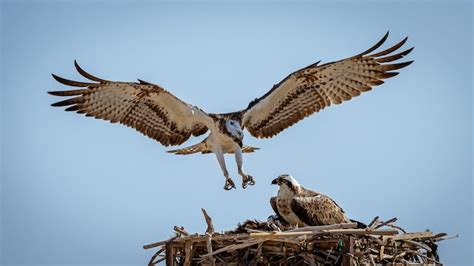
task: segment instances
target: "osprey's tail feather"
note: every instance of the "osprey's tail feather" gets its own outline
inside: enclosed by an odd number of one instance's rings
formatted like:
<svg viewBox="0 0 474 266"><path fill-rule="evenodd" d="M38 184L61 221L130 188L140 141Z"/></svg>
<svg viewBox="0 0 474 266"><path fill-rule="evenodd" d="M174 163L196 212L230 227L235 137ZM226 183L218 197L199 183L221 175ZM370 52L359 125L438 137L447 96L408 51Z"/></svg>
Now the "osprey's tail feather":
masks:
<svg viewBox="0 0 474 266"><path fill-rule="evenodd" d="M243 153L250 153L255 152L255 151L260 149L260 148L249 146L243 145L242 150Z"/></svg>
<svg viewBox="0 0 474 266"><path fill-rule="evenodd" d="M166 151L169 153L172 153L178 155L185 155L197 153L201 152L203 154L210 153L212 152L207 146L204 140L203 142L187 147L180 149ZM254 152L260 148L258 148L244 145L242 148L242 152L245 153L249 153ZM234 152L229 152L232 153Z"/></svg>
<svg viewBox="0 0 474 266"><path fill-rule="evenodd" d="M210 150L207 148L205 143L203 142L196 144L191 146L179 149L171 150L167 151L168 153L172 153L178 155L185 155L197 153L199 152L204 153L210 153Z"/></svg>
<svg viewBox="0 0 474 266"><path fill-rule="evenodd" d="M350 219L351 222L356 223L357 223L357 228L362 229L368 228L367 227L367 225L363 223L356 220L354 220Z"/></svg>

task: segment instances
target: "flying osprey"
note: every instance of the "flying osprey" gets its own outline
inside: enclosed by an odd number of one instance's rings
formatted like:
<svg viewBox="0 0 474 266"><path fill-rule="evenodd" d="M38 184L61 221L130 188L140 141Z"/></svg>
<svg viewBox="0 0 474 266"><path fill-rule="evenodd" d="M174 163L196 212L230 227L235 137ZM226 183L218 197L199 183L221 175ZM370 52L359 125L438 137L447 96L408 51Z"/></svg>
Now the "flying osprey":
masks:
<svg viewBox="0 0 474 266"><path fill-rule="evenodd" d="M294 226L312 226L336 224L354 222L358 223L358 227L365 228L365 224L349 219L341 207L333 200L329 197L323 194L306 189L299 184L291 175L285 174L278 177L271 183L280 186L277 196L270 199L271 206L276 214L287 223Z"/></svg>
<svg viewBox="0 0 474 266"><path fill-rule="evenodd" d="M165 146L182 144L192 136L200 136L210 130L210 134L201 143L181 149L168 151L175 154L210 153L215 154L226 179L224 189L229 190L236 187L226 168L224 157L226 153L235 154L239 174L242 178L242 188L255 184L253 177L245 173L242 166L243 162L242 153L254 152L257 148L243 145L243 129L245 128L256 138L270 138L304 118L333 104L339 104L372 89L373 86L382 85L383 79L393 77L399 73L393 71L407 66L413 62L390 63L407 55L413 48L394 54L405 42L407 38L392 47L377 53L370 54L382 45L388 36L388 32L381 40L368 50L352 57L318 66L318 62L290 74L264 95L250 102L247 108L236 112L221 114L207 113L198 107L186 103L158 85L143 81L135 82L120 82L101 79L86 72L75 62L75 66L78 72L90 81L81 82L64 79L53 74L54 79L63 84L81 88L72 90L48 92L56 96L71 96L71 98L52 104L52 106L69 106L65 111L72 111L132 127L143 134L158 141Z"/></svg>

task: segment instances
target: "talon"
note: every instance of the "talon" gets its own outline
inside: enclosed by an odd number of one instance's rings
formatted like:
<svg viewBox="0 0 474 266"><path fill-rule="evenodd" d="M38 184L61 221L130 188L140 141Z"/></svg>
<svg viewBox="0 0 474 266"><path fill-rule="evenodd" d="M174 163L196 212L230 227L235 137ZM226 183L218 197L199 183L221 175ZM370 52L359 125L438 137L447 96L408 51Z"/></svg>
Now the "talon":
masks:
<svg viewBox="0 0 474 266"><path fill-rule="evenodd" d="M247 188L248 183L246 179L243 179L242 184L242 188L245 189Z"/></svg>
<svg viewBox="0 0 474 266"><path fill-rule="evenodd" d="M227 190L231 190L232 188L236 188L234 183L232 179L231 178L227 178L225 182L224 189Z"/></svg>
<svg viewBox="0 0 474 266"><path fill-rule="evenodd" d="M248 175L246 176L244 176L242 181L242 185L243 189L247 188L248 185L252 185L252 187L255 183L255 182L252 176Z"/></svg>
<svg viewBox="0 0 474 266"><path fill-rule="evenodd" d="M252 176L248 175L247 178L248 182L247 180L248 185L252 185L251 186L255 185L255 182Z"/></svg>

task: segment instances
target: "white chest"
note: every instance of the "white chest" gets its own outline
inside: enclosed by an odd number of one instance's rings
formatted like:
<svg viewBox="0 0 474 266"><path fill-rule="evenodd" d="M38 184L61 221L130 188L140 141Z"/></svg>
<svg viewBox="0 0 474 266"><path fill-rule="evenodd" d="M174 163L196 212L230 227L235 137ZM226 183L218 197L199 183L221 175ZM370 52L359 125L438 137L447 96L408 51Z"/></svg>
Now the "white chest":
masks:
<svg viewBox="0 0 474 266"><path fill-rule="evenodd" d="M228 136L218 131L213 131L209 136L209 143L213 151L216 148L220 148L225 153L230 153L234 152L235 149L239 147L237 143L234 141Z"/></svg>

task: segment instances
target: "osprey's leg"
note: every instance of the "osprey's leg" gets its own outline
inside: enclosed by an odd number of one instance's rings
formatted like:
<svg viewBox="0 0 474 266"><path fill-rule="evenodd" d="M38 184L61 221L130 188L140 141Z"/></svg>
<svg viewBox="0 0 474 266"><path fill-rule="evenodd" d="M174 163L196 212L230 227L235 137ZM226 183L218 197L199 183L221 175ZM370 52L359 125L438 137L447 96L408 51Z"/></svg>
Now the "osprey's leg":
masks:
<svg viewBox="0 0 474 266"><path fill-rule="evenodd" d="M229 174L226 167L224 156L222 150L217 150L219 151L215 151L216 156L220 166L226 179L224 187L225 190L231 190L232 188L236 188L234 183L232 179L229 176Z"/></svg>
<svg viewBox="0 0 474 266"><path fill-rule="evenodd" d="M235 157L238 169L238 172L239 174L242 178L242 186L244 189L248 186L246 185L253 185L256 183L255 182L252 176L248 175L245 174L243 170L243 157L242 152L240 148L236 148L234 152L235 152Z"/></svg>

